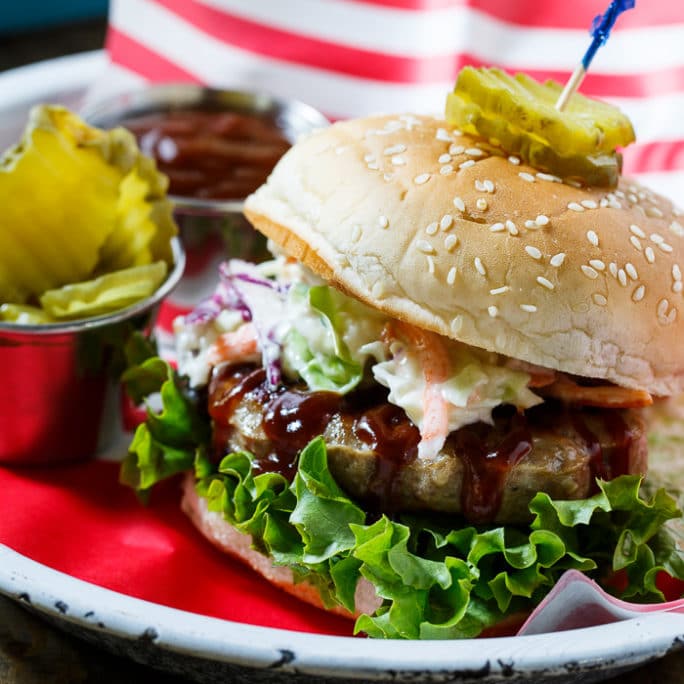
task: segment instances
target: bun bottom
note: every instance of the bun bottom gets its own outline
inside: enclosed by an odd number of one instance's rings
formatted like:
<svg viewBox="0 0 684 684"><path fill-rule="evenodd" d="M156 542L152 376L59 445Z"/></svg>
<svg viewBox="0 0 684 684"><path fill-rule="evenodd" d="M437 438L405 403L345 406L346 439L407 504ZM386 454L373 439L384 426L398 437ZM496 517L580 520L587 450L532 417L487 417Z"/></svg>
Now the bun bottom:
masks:
<svg viewBox="0 0 684 684"><path fill-rule="evenodd" d="M252 548L252 539L250 535L238 531L218 513L208 509L206 500L197 494L193 473L187 473L183 482L183 496L181 502L181 508L205 538L221 550L241 560L271 583L299 599L326 611L351 618L363 613L372 614L382 603L375 593L373 586L363 578L359 580L355 593L355 610L353 614L341 606L329 607L325 606L316 588L305 580L295 583L293 573L289 567L275 565L270 558Z"/></svg>

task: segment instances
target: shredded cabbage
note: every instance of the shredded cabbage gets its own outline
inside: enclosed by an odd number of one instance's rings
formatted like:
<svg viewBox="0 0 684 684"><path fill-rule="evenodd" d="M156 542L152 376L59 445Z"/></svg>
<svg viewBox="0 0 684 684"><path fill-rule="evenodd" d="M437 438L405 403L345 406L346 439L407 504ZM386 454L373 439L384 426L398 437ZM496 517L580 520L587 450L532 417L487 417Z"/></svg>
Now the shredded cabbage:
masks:
<svg viewBox="0 0 684 684"><path fill-rule="evenodd" d="M177 325L179 370L190 378L193 385L207 383L210 370L205 354L219 335L249 322L256 328L263 364L272 385L277 385L283 375L292 380L303 380L311 391L325 390L344 394L357 387L364 377L373 379L389 389L389 401L402 408L423 434L427 380L420 352L409 344L394 340L390 345L383 337L383 331L392 319L327 285L318 283L306 270L281 258L258 266L237 260L224 263L220 270L220 281L215 294ZM430 457L438 453L449 433L467 424L479 421L490 422L492 409L505 402L524 410L542 401L528 389L529 374L506 367L504 358L445 338L440 339L448 354L451 372L448 379L438 385L438 395L447 405L447 423L437 438L421 442L421 456Z"/></svg>

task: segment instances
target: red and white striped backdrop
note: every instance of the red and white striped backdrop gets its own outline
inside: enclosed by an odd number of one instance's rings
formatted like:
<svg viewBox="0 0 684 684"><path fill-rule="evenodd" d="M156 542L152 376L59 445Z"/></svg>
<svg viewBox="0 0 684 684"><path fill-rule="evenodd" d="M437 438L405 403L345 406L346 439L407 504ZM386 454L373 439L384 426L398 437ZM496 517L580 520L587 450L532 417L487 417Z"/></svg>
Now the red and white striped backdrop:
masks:
<svg viewBox="0 0 684 684"><path fill-rule="evenodd" d="M526 71L538 78L566 80L589 43L588 29L594 16L606 10L607 0L329 0L112 0L107 48L112 62L107 83L113 88L133 87L145 81L193 81L219 86L260 90L304 100L335 119L393 110L440 113L459 68L465 64L493 64L514 71ZM618 104L633 120L639 141L625 153L625 169L684 205L684 2L680 0L637 0L637 7L621 16L607 45L600 50L581 89L585 94L604 97Z"/></svg>

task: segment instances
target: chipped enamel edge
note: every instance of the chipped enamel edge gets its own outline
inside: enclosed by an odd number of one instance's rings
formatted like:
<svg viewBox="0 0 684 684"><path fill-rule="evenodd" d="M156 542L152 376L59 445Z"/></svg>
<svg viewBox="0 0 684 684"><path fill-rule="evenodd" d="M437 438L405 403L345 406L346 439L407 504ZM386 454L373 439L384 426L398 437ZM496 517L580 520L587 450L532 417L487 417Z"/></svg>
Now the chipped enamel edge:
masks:
<svg viewBox="0 0 684 684"><path fill-rule="evenodd" d="M0 592L31 607L39 612L89 630L93 639L99 634L140 642L180 655L189 654L204 660L258 668L278 668L303 674L419 681L451 681L456 674L479 673L477 679L484 682L510 681L512 675L534 676L540 682L560 674L605 671L636 665L684 645L684 615L654 614L605 626L548 634L480 640L412 642L367 640L350 637L318 635L250 625L198 615L148 602L105 589L51 569L0 544Z"/></svg>

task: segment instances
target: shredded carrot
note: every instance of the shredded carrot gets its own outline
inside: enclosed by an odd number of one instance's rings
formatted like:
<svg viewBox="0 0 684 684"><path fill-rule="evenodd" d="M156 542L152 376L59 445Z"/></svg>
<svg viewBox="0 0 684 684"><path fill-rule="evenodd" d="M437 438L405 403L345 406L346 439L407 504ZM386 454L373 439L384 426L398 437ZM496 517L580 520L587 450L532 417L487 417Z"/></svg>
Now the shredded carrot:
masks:
<svg viewBox="0 0 684 684"><path fill-rule="evenodd" d="M259 353L258 343L256 329L252 323L246 323L235 331L224 333L218 337L214 343L210 346L207 355L207 360L210 365L214 366L220 363L245 359L253 357Z"/></svg>
<svg viewBox="0 0 684 684"><path fill-rule="evenodd" d="M392 321L386 325L383 336L386 342L388 338L405 338L417 353L425 382L425 388L423 394L423 423L419 448L419 455L426 457L434 457L443 445L448 434L448 404L442 395L439 385L448 379L451 368L451 364L447 349L438 335L400 321Z"/></svg>

